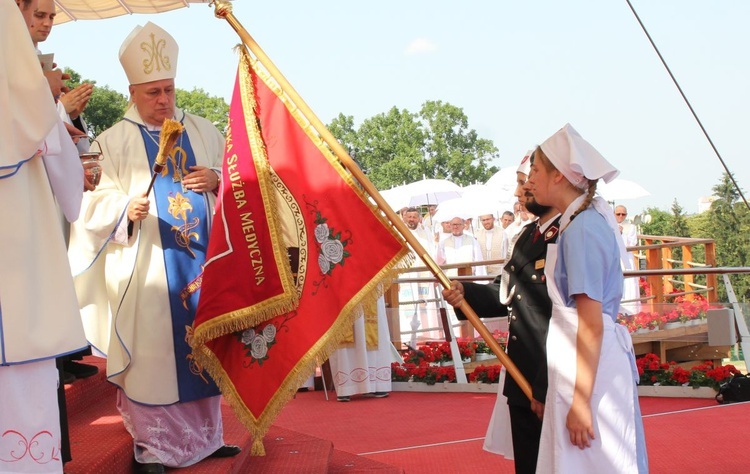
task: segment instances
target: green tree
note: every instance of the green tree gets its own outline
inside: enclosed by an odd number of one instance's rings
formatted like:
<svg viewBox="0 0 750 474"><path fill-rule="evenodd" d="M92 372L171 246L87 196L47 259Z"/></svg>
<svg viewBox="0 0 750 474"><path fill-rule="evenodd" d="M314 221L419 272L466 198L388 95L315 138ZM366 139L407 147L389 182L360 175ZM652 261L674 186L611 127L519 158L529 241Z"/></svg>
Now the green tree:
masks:
<svg viewBox="0 0 750 474"><path fill-rule="evenodd" d="M112 89L107 86L95 87L84 114L85 119L92 133L96 136L116 123L121 120L128 106L128 99L123 95Z"/></svg>
<svg viewBox="0 0 750 474"><path fill-rule="evenodd" d="M685 214L682 207L681 207L676 199L673 202L671 209L672 213L669 217L668 224L668 235L678 237L689 237L690 235ZM678 247L672 248L672 258L676 260L682 260L682 248Z"/></svg>
<svg viewBox="0 0 750 474"><path fill-rule="evenodd" d="M369 178L380 190L425 178L445 178L462 185L485 180L498 170L488 163L499 155L497 149L490 140L479 138L477 132L468 128L468 119L460 108L438 101L427 101L418 114L393 107L387 112L365 119L357 130L353 117L340 114L327 127L349 152Z"/></svg>
<svg viewBox="0 0 750 474"><path fill-rule="evenodd" d="M87 106L84 112L84 117L90 133L95 137L105 130L121 120L128 106L128 101L127 97L111 89L107 86L96 86L93 90L91 97ZM65 72L71 76L67 82L68 86L73 88L84 82L88 82L96 85L96 81L90 80L83 80L79 73L69 68L65 68Z"/></svg>
<svg viewBox="0 0 750 474"><path fill-rule="evenodd" d="M340 113L327 127L329 131L333 134L345 149L346 149L350 156L364 172L366 172L360 162L358 161L359 151L358 139L354 125L354 121L353 116L346 116Z"/></svg>
<svg viewBox="0 0 750 474"><path fill-rule="evenodd" d="M747 266L750 253L750 244L747 237L750 230L750 217L744 203L738 202L739 194L728 174L724 173L719 183L712 188L717 200L712 203L709 216L709 229L710 237L716 241L716 258L718 266ZM731 276L735 292L740 300L747 300L750 296L750 276L746 275Z"/></svg>
<svg viewBox="0 0 750 474"><path fill-rule="evenodd" d="M200 88L195 88L191 91L187 91L180 89L175 89L175 98L177 107L182 109L188 112L205 118L212 122L220 131L225 132L228 122L228 115L229 107L223 98L210 95Z"/></svg>
<svg viewBox="0 0 750 474"><path fill-rule="evenodd" d="M380 189L385 189L406 182L411 182L422 178L425 171L423 164L424 133L415 115L405 110L400 110L393 106L387 113L379 114L364 121L357 132L355 151L356 160L373 183Z"/></svg>
<svg viewBox="0 0 750 474"><path fill-rule="evenodd" d="M672 213L670 221L671 233L670 235L681 237L690 237L690 231L687 222L686 215L676 199L673 202L671 209Z"/></svg>
<svg viewBox="0 0 750 474"><path fill-rule="evenodd" d="M428 170L432 169L437 171L439 178L445 178L462 185L468 185L474 182L484 181L495 172L498 168L488 166L489 161L498 157L498 150L490 140L479 138L477 132L468 128L468 119L462 109L441 101L428 101L423 105L419 114L426 132L425 154L427 158L425 164Z"/></svg>
<svg viewBox="0 0 750 474"><path fill-rule="evenodd" d="M651 215L651 221L646 224L642 224L641 229L642 234L656 236L670 236L670 222L671 218L669 213L654 207L646 208L645 214Z"/></svg>

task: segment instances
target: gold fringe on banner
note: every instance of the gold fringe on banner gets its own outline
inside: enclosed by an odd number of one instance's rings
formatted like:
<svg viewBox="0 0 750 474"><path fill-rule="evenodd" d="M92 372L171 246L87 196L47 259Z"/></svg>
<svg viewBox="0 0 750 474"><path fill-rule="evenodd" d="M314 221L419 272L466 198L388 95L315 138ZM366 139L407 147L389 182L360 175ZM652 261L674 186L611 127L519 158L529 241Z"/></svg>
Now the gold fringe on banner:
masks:
<svg viewBox="0 0 750 474"><path fill-rule="evenodd" d="M275 192L271 177L272 171L268 162L265 146L253 115L253 121L244 120L256 172L266 214L269 232L274 243L272 246L274 258L284 290L283 294L265 300L248 308L243 308L220 315L200 325L195 331L194 344L198 346L224 335L241 331L258 325L275 317L290 312L299 306L299 294L296 290L290 262L283 244L282 227L277 207ZM257 105L254 94L248 80L244 79L240 81L243 110L256 113ZM240 51L240 71L246 71L251 67L245 49L237 45L236 51Z"/></svg>
<svg viewBox="0 0 750 474"><path fill-rule="evenodd" d="M369 313L365 308L373 307L389 285L399 276L400 272L411 267L413 256L406 246L402 237L387 222L378 208L370 202L367 195L315 132L308 121L264 70L260 69L260 64L249 55L245 48L241 46L240 79L242 85L243 105L252 104L253 108L245 108L249 112L256 112L255 94L248 68L252 69L282 101L298 124L348 185L368 206L387 231L402 243L403 248L343 307L338 317L327 332L314 344L289 373L260 416L256 417L248 410L236 388L222 367L216 355L204 343L194 349L196 357L213 378L240 421L247 427L253 438L251 455L264 455L263 438L273 421L284 407L294 396L299 388L314 372L316 367L328 358L351 329L355 319ZM262 145L261 137L256 115L245 118L254 155ZM258 324L242 325L253 318L244 318L233 332L242 331ZM272 168L268 175L274 175Z"/></svg>

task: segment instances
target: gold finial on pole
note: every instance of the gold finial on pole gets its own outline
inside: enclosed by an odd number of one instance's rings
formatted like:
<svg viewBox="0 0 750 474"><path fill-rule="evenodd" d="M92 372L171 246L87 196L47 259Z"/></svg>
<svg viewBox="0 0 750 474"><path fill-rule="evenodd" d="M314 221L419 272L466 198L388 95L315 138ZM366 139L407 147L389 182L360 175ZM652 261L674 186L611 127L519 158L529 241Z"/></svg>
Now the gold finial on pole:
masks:
<svg viewBox="0 0 750 474"><path fill-rule="evenodd" d="M213 4L215 9L215 16L218 18L225 18L226 20L227 15L232 14L233 9L232 5L229 1L225 0L214 0L209 4Z"/></svg>

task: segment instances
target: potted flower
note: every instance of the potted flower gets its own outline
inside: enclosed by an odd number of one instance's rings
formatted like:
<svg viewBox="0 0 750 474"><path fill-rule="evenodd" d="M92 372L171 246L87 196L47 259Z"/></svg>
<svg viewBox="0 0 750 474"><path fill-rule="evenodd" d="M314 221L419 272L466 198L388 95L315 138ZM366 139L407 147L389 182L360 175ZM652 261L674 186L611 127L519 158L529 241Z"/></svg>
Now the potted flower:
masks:
<svg viewBox="0 0 750 474"><path fill-rule="evenodd" d="M440 366L449 366L453 365L453 361L450 343L446 342L429 342L428 345L432 352L434 361L439 363Z"/></svg>
<svg viewBox="0 0 750 474"><path fill-rule="evenodd" d="M621 313L619 313L616 319L616 323L625 326L632 335L637 329L635 325L635 319L633 315Z"/></svg>
<svg viewBox="0 0 750 474"><path fill-rule="evenodd" d="M474 354L474 342L470 339L466 339L458 338L457 342L459 353L463 363L470 363L471 359Z"/></svg>
<svg viewBox="0 0 750 474"><path fill-rule="evenodd" d="M658 313L654 313L643 311L635 315L632 322L633 326L635 329L634 333L647 333L658 328L660 318Z"/></svg>
<svg viewBox="0 0 750 474"><path fill-rule="evenodd" d="M475 344L475 361L482 361L494 358L495 357L490 348L484 340L478 339Z"/></svg>
<svg viewBox="0 0 750 474"><path fill-rule="evenodd" d="M735 374L740 373L738 369L732 365L715 366L712 361L706 361L689 369L685 369L674 362L664 363L656 354L650 353L637 359L636 363L640 377L640 386L680 386L696 388L701 387L709 387L717 391L722 383L727 381Z"/></svg>
<svg viewBox="0 0 750 474"><path fill-rule="evenodd" d="M673 329L679 327L683 325L679 318L680 318L680 314L677 309L665 312L664 312L661 319L663 323L662 328L665 329Z"/></svg>
<svg viewBox="0 0 750 474"><path fill-rule="evenodd" d="M501 367L500 365L485 366L481 365L476 367L472 373L468 375L469 382L486 383L498 383Z"/></svg>

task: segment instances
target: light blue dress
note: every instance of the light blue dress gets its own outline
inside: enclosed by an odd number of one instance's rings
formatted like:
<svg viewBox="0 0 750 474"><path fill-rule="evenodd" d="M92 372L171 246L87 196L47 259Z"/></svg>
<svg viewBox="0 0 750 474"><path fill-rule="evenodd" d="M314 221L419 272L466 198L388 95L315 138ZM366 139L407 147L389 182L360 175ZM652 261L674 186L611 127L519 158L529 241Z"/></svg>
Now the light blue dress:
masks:
<svg viewBox="0 0 750 474"><path fill-rule="evenodd" d="M550 296L553 302L553 312L547 346L550 355L549 376L550 385L547 396L537 472L595 472L604 467L606 472L629 472L648 473L648 467L643 428L633 371L632 342L626 330L617 326L615 322L621 298L623 281L617 237L607 221L597 210L590 208L580 213L565 226L566 217L580 206L581 199L577 199L563 215L561 225L562 231L556 249L549 248L546 271ZM581 451L570 443L565 424L575 384L575 352L578 321L574 295L583 294L602 303L604 332L600 360L592 400L596 438L592 443L592 447ZM632 391L632 397L623 396L627 392Z"/></svg>

